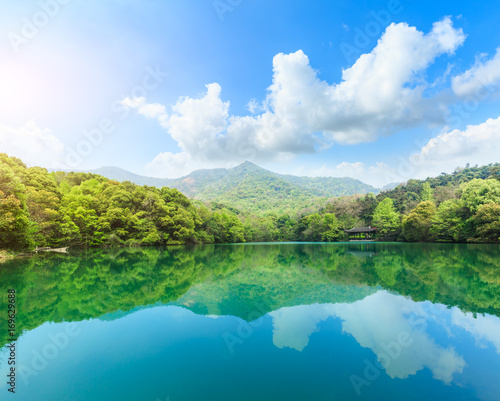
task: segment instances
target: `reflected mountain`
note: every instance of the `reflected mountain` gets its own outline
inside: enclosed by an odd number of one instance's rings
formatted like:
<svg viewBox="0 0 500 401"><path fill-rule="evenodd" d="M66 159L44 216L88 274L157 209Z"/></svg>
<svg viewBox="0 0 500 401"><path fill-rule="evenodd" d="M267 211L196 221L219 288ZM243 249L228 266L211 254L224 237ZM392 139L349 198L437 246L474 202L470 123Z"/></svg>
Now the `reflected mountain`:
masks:
<svg viewBox="0 0 500 401"><path fill-rule="evenodd" d="M382 288L409 297L414 301L428 301L450 307L457 306L465 312L484 313L500 316L500 249L495 245L374 243L364 244L298 244L205 245L207 246L74 251L67 255L40 255L30 259L13 261L2 265L0 273L0 285L3 289L16 288L19 313L17 319L18 333L35 328L47 322L78 321L101 317L107 320L117 319L147 306L166 304L176 304L200 314L237 316L248 321L285 307L319 304L354 304ZM3 331L0 340L2 346L8 341ZM7 303L6 291L2 291L2 303ZM5 316L1 316L0 325L5 325Z"/></svg>
<svg viewBox="0 0 500 401"><path fill-rule="evenodd" d="M321 271L303 266L299 263L279 264L272 262L268 265L263 264L257 267L244 266L219 280L208 280L203 283L195 285L184 295L173 304L183 306L198 314L209 315L227 315L236 316L248 321L256 319L267 313L287 306L306 305L317 303L352 303L376 292L381 287L372 287L364 285L351 285L339 284L327 277Z"/></svg>

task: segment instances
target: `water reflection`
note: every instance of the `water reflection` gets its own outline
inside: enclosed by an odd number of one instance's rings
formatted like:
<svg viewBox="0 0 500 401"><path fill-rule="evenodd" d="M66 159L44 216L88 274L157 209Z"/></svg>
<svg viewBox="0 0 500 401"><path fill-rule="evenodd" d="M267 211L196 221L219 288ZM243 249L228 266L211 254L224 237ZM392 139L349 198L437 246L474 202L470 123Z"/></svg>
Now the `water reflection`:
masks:
<svg viewBox="0 0 500 401"><path fill-rule="evenodd" d="M465 314L455 308L452 313L452 324L462 328L471 334L475 338L477 346L480 348L487 348L490 344L495 347L497 354L500 354L500 319L491 315L475 316L469 312Z"/></svg>
<svg viewBox="0 0 500 401"><path fill-rule="evenodd" d="M253 245L104 250L4 264L0 276L1 288L16 288L19 304L18 327L25 332L18 340L20 372L18 399L85 400L126 400L166 398L172 400L338 399L497 400L500 389L500 291L498 246L387 244L280 244L263 246ZM0 375L5 373L6 346L0 352ZM8 343L2 331L2 345Z"/></svg>
<svg viewBox="0 0 500 401"><path fill-rule="evenodd" d="M318 330L318 324L333 316L342 319L342 331L353 336L362 347L371 349L376 356L378 361L390 377L403 379L415 374L426 367L430 369L434 378L448 384L452 381L453 375L462 372L466 364L462 356L458 354L452 346L444 347L436 343L426 330L428 320L438 318L445 320L444 312L440 307L429 307L428 303L415 303L403 297L381 291L351 304L330 304L303 306L282 309L270 314L273 318L273 342L278 348L289 347L301 351L307 346L311 334Z"/></svg>

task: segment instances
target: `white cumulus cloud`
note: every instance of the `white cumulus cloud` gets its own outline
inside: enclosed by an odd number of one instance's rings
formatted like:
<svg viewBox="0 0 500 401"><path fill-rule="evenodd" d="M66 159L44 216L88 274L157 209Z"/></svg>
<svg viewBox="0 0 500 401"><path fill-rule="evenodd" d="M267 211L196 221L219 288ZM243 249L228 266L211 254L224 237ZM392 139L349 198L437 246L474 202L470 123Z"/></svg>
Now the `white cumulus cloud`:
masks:
<svg viewBox="0 0 500 401"><path fill-rule="evenodd" d="M450 171L459 166L465 166L466 163L481 165L496 162L500 153L500 117L496 119L489 119L485 122L477 125L470 125L464 130L453 130L449 132L445 132L430 140L413 159L417 170L415 175L419 178L424 178L437 175L443 171Z"/></svg>
<svg viewBox="0 0 500 401"><path fill-rule="evenodd" d="M312 68L308 57L301 50L288 54L277 54L273 60L273 81L264 100L260 103L252 99L249 103L250 116L233 116L229 114L230 102L221 100L221 88L217 83L207 84L207 92L199 98L182 97L173 107L169 116L165 107L159 104L148 104L144 98L126 98L121 103L149 118L156 118L182 149L182 156L173 156L168 153L161 154L149 165L150 169L158 168L157 173L165 175L174 171L190 172L194 163L207 166L216 161L236 164L245 160L252 160L257 162L290 160L298 154L318 152L335 144L353 144L375 140L379 136L392 134L398 130L421 124L442 122L446 107L433 98L425 96L423 91L430 86L423 78L423 73L440 55L453 53L466 40L462 30L454 28L449 17L433 24L432 30L426 34L405 23L389 25L372 52L363 55L349 68L343 71L341 83L330 84L320 79L317 71ZM177 166L167 166L170 161ZM182 160L186 167L180 169Z"/></svg>
<svg viewBox="0 0 500 401"><path fill-rule="evenodd" d="M355 178L380 188L391 183L402 183L411 178L424 179L428 177L438 176L442 172L452 172L458 167L463 167L468 163L472 165L481 165L498 162L498 156L500 152L500 117L494 119L490 119L480 124L467 126L464 130L445 131L430 140L420 149L406 155L400 155L397 160L389 164L381 162L370 165L360 162L343 162L334 167L324 165L319 168L301 169L300 173L315 177L326 176L343 177L347 176Z"/></svg>
<svg viewBox="0 0 500 401"><path fill-rule="evenodd" d="M122 105L131 109L135 109L138 113L149 119L157 119L160 125L165 128L169 128L167 124L168 116L165 106L155 103L148 104L145 98L141 97L131 98L127 97L120 102Z"/></svg>
<svg viewBox="0 0 500 401"><path fill-rule="evenodd" d="M454 92L460 96L471 96L476 97L480 100L489 97L492 93L497 91L500 83L500 48L498 48L495 55L491 58L485 61L478 60L474 66L462 74L455 76L452 80L452 87Z"/></svg>

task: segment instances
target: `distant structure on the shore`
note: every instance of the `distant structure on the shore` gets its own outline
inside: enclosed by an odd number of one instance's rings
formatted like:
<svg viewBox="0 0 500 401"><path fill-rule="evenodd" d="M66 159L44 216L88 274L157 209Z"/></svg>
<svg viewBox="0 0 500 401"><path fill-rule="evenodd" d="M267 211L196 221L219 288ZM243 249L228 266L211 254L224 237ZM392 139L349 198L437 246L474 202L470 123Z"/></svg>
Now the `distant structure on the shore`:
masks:
<svg viewBox="0 0 500 401"><path fill-rule="evenodd" d="M373 228L369 226L367 227L355 227L349 230L343 230L348 234L350 242L351 241L374 241L374 237L377 230L376 228Z"/></svg>

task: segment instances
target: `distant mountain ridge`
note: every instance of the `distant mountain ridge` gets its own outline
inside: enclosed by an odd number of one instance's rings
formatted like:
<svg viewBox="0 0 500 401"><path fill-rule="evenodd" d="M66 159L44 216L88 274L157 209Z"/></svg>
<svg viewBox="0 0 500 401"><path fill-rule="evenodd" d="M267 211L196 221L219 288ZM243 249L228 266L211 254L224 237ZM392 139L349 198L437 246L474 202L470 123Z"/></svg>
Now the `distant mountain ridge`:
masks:
<svg viewBox="0 0 500 401"><path fill-rule="evenodd" d="M298 206L307 206L316 199L357 194L378 193L379 189L352 178L320 177L301 177L290 175L284 175L272 172L247 161L235 167L227 169L223 168L197 170L187 175L177 179L165 179L142 176L117 167L104 167L92 170L85 170L84 172L98 174L117 181L130 181L139 185L175 188L190 198L202 201L207 201L227 204L242 210L263 211L292 209Z"/></svg>
<svg viewBox="0 0 500 401"><path fill-rule="evenodd" d="M109 179L115 180L121 182L125 181L129 181L134 183L138 185L145 185L152 186L160 188L164 186L168 186L171 180L145 176L140 175L133 173L121 168L112 166L107 166L92 170L82 170L85 172L101 175Z"/></svg>

